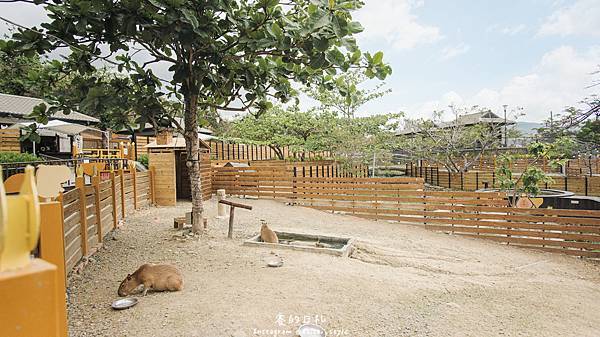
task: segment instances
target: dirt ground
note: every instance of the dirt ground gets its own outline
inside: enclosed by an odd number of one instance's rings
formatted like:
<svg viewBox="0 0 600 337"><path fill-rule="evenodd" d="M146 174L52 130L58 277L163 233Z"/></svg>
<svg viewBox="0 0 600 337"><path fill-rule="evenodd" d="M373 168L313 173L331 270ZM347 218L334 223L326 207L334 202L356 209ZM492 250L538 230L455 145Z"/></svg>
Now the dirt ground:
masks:
<svg viewBox="0 0 600 337"><path fill-rule="evenodd" d="M70 336L296 336L295 329L304 321L321 324L333 336L600 336L600 268L598 264L560 255L509 247L479 239L472 239L432 232L416 227L380 221L371 221L263 200L240 200L254 206L254 211L236 210L235 240L226 240L226 220L216 220L216 201L207 203L208 234L198 238L176 239L177 231L172 228L173 217L182 215L190 206L185 203L172 208L149 208L130 216L125 223L90 260L81 273L70 276L69 297ZM259 231L259 219L266 219L273 229L312 234L351 236L358 240L357 248L351 259L312 253L242 246L242 241ZM175 264L185 276L184 291L172 293L150 293L133 308L114 312L109 306L116 297L120 280L146 262ZM274 252L285 260L282 268L268 268L263 260Z"/></svg>

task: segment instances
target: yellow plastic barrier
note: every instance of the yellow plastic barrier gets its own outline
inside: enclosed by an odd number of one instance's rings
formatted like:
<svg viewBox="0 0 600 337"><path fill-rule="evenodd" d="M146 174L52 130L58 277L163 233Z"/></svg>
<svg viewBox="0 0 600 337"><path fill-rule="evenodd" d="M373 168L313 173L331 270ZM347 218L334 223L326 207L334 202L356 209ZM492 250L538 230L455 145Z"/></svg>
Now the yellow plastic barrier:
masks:
<svg viewBox="0 0 600 337"><path fill-rule="evenodd" d="M6 337L35 336L67 336L64 277L59 281L56 266L41 259L31 259L30 252L37 246L40 232L40 206L34 176L34 167L26 167L23 182L18 195L6 195L2 181L0 176L0 298L2 302L0 306L0 336Z"/></svg>

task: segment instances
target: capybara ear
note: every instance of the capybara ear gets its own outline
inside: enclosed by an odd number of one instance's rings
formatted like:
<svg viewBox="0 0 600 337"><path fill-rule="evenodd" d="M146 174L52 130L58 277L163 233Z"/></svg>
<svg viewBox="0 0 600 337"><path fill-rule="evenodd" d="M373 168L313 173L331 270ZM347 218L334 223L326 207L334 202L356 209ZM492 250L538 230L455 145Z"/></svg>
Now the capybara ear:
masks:
<svg viewBox="0 0 600 337"><path fill-rule="evenodd" d="M129 275L128 273L127 278L129 281L132 277L132 275L130 274Z"/></svg>

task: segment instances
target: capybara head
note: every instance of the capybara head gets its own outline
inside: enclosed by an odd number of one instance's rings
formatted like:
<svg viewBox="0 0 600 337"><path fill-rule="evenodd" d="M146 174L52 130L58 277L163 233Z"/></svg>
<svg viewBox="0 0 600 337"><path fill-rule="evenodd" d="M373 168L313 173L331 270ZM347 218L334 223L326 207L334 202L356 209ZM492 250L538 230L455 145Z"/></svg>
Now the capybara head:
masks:
<svg viewBox="0 0 600 337"><path fill-rule="evenodd" d="M135 280L131 274L128 274L126 278L122 281L118 289L118 295L122 297L130 295L137 287L139 285L136 280Z"/></svg>

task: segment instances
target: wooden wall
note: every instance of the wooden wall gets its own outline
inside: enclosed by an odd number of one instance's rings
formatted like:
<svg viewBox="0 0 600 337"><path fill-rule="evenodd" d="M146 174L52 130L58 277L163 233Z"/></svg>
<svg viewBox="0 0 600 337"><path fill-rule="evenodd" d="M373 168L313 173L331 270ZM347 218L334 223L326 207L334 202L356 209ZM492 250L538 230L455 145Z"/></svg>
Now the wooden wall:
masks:
<svg viewBox="0 0 600 337"><path fill-rule="evenodd" d="M155 137L143 136L136 136L136 143L137 155L139 159L139 156L144 154L148 154L148 149L145 147L149 144L157 139Z"/></svg>
<svg viewBox="0 0 600 337"><path fill-rule="evenodd" d="M176 158L173 150L169 149L150 149L149 154L149 165L154 174L155 178L154 179L156 196L155 199L156 204L160 206L172 206L176 205Z"/></svg>

